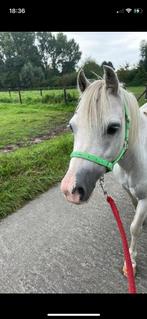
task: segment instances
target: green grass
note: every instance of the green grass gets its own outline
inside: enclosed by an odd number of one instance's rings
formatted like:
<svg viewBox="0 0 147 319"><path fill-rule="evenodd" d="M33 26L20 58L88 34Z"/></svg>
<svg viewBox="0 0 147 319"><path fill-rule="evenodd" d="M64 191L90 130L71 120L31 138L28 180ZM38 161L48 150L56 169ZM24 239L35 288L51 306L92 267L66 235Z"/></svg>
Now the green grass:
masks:
<svg viewBox="0 0 147 319"><path fill-rule="evenodd" d="M30 103L63 103L64 101L64 94L63 90L57 90L44 90L42 91L42 95L41 97L40 90L28 91L21 91L22 102L25 103L29 104ZM0 92L0 102L5 103L20 103L19 98L18 92L16 91L11 91L11 95L10 97L9 92ZM78 97L78 93L77 89L68 89L66 90L67 94L67 98L68 102L74 101L73 102L77 101Z"/></svg>
<svg viewBox="0 0 147 319"><path fill-rule="evenodd" d="M70 118L73 111L74 111L74 107L70 105L57 105L49 104L51 105L37 104L33 105L29 104L29 105L25 104L19 105L21 104L0 104L0 148L7 146L5 145L13 144L22 143L26 145L29 143L30 139L41 135L46 134L52 130L64 124L68 123L69 118Z"/></svg>
<svg viewBox="0 0 147 319"><path fill-rule="evenodd" d="M141 86L137 86L139 87L128 87L127 90L133 93L136 97L137 98L142 94L145 89L145 87ZM144 96L142 97L141 98L138 102L141 107L144 103L146 103L147 102L144 98Z"/></svg>
<svg viewBox="0 0 147 319"><path fill-rule="evenodd" d="M63 103L64 101L64 96L63 89L56 89L51 90L43 90L42 93L43 97L42 95L41 97L40 90L28 91L21 91L22 101L24 104L43 103ZM0 92L0 102L5 103L20 103L19 101L19 97L18 92L14 91L16 92L11 92L11 96L10 98L9 92ZM67 100L69 103L72 102L77 102L79 95L78 90L76 89L68 89L66 90L67 94ZM137 97L144 91L145 87L141 86L137 86L139 87L129 87L127 88L128 90L133 92L136 96ZM144 98L141 98L139 102L141 106L144 102Z"/></svg>
<svg viewBox="0 0 147 319"><path fill-rule="evenodd" d="M0 218L4 217L9 214L13 212L17 209L21 207L29 200L33 199L37 195L45 191L50 187L61 180L64 175L68 165L69 161L69 156L72 149L72 140L73 138L71 134L66 133L61 136L51 140L45 141L38 145L35 145L17 150L17 151L5 154L0 154L0 204Z"/></svg>

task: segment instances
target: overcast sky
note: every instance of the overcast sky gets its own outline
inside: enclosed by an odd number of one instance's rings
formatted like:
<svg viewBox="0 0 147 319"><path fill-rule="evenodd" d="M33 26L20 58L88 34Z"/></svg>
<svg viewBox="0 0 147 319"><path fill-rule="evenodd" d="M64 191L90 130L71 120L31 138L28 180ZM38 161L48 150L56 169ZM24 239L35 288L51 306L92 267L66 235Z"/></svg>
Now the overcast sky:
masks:
<svg viewBox="0 0 147 319"><path fill-rule="evenodd" d="M83 61L88 57L95 59L97 63L101 64L104 60L107 61L111 61L116 69L123 65L127 62L131 65L138 63L140 56L140 44L141 40L147 40L147 32L63 32L65 34L66 34L68 39L74 38L79 45L82 52L82 56L78 66L80 66ZM58 32L53 32L56 33Z"/></svg>

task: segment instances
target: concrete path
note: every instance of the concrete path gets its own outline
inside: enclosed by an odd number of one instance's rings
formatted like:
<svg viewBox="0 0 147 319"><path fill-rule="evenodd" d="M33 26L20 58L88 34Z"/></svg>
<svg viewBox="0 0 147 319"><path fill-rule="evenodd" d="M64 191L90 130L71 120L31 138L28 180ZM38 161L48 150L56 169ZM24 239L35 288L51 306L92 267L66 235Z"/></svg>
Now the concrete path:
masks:
<svg viewBox="0 0 147 319"><path fill-rule="evenodd" d="M123 257L121 243L117 228L109 206L105 201L101 190L98 186L95 190L90 201L86 205L76 206L65 201L64 197L60 192L59 186L57 186L32 201L15 213L9 216L0 222L0 293L127 293L127 281L123 276L121 272L123 261ZM129 239L130 240L129 228L134 214L129 197L115 180L110 173L105 178L107 188L116 201ZM147 225L145 225L140 239L138 243L138 272L136 280L138 293L147 293Z"/></svg>

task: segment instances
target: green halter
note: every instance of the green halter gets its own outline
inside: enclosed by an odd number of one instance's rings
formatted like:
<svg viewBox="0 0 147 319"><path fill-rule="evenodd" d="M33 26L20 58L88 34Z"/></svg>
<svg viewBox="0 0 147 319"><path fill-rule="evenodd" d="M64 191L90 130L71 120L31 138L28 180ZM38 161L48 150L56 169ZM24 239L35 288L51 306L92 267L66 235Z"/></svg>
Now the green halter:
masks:
<svg viewBox="0 0 147 319"><path fill-rule="evenodd" d="M82 158L100 165L104 166L109 170L111 171L116 163L122 158L128 148L129 129L130 127L130 119L128 114L128 110L126 106L126 105L124 106L125 110L125 136L123 148L121 150L119 154L116 158L116 159L111 162L107 160L97 156L93 154L91 154L84 152L77 151L73 151L70 155L71 158L75 157Z"/></svg>

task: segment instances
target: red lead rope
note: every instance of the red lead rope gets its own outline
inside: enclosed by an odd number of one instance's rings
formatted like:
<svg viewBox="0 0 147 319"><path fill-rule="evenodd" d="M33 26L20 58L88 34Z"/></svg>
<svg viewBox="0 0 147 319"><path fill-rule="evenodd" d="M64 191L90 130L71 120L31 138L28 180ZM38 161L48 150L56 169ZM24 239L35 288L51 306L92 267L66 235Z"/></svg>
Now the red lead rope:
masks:
<svg viewBox="0 0 147 319"><path fill-rule="evenodd" d="M118 225L118 226L120 233L122 241L124 253L126 263L127 271L128 285L128 289L129 293L136 293L136 289L134 276L131 259L129 251L128 243L127 242L126 235L124 230L123 225L121 221L117 207L114 201L111 197L107 195L107 201L111 207L112 211Z"/></svg>

